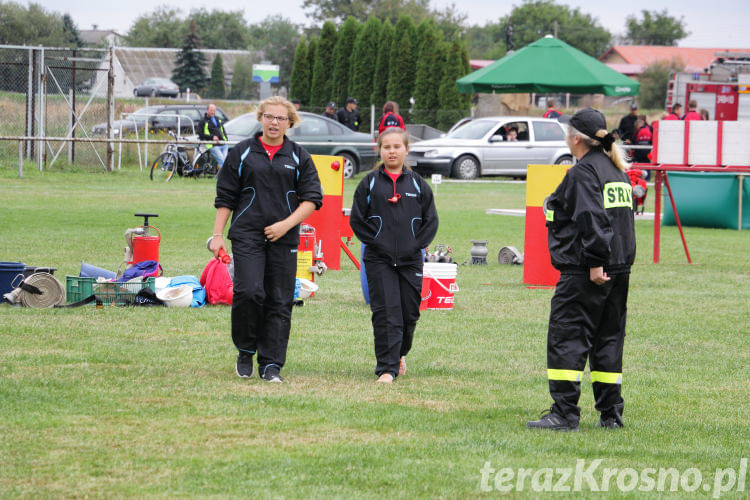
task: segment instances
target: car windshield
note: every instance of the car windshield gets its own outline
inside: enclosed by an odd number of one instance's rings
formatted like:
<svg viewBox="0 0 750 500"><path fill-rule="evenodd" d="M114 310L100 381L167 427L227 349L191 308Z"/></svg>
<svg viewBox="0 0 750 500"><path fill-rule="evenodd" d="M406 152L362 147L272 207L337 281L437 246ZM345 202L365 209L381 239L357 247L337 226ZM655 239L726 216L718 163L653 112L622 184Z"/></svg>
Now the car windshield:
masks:
<svg viewBox="0 0 750 500"><path fill-rule="evenodd" d="M497 122L492 120L478 120L467 123L447 136L450 137L460 139L480 139L486 135L491 129L497 126Z"/></svg>
<svg viewBox="0 0 750 500"><path fill-rule="evenodd" d="M224 128L227 134L246 136L250 136L254 129L258 123L255 114L249 113L226 122Z"/></svg>
<svg viewBox="0 0 750 500"><path fill-rule="evenodd" d="M158 108L154 107L146 107L136 110L135 112L123 115L124 116L124 120L129 121L135 120L139 122L144 122L149 116L147 115L153 115L157 114Z"/></svg>

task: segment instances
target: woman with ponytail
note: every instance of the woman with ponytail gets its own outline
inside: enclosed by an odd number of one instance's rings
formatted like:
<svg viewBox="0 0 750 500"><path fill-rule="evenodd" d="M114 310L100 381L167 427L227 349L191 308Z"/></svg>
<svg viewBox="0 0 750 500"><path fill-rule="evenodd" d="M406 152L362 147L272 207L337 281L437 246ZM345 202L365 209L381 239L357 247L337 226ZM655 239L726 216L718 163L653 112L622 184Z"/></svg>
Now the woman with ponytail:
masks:
<svg viewBox="0 0 750 500"><path fill-rule="evenodd" d="M621 394L623 348L630 269L635 257L635 240L631 183L625 172L628 166L623 152L614 142L614 137L607 130L605 118L599 111L587 107L571 116L560 116L558 120L568 124L567 144L578 163L569 169L560 185L544 202L549 248L552 264L561 274L552 299L548 330L547 365L549 389L554 403L547 414L538 420L527 422L526 427L567 431L578 430L580 414L579 400L581 379L587 360L590 366L596 410L601 414L597 426L612 429L623 427L624 401Z"/></svg>

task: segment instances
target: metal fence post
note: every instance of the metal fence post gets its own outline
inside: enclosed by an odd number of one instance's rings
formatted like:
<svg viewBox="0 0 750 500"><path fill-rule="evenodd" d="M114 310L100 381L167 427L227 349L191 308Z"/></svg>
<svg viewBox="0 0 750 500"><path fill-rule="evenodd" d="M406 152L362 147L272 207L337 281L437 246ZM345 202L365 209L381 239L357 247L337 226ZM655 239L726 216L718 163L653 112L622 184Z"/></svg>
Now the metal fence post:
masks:
<svg viewBox="0 0 750 500"><path fill-rule="evenodd" d="M115 104L114 99L114 67L113 63L114 51L114 47L109 47L109 66L107 79L108 83L107 88L107 136L109 139L113 139L113 121ZM114 146L112 142L107 142L107 157L106 162L108 171L113 171L114 151Z"/></svg>

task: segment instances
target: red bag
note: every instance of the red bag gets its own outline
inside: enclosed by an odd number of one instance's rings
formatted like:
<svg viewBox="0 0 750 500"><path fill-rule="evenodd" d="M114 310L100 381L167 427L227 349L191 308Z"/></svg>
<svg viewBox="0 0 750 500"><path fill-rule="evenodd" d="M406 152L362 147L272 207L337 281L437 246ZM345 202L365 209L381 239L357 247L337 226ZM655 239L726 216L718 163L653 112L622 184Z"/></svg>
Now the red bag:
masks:
<svg viewBox="0 0 750 500"><path fill-rule="evenodd" d="M200 278L200 283L205 289L207 302L214 305L221 304L231 305L233 296L233 283L229 273L227 265L214 258L212 258L205 267Z"/></svg>

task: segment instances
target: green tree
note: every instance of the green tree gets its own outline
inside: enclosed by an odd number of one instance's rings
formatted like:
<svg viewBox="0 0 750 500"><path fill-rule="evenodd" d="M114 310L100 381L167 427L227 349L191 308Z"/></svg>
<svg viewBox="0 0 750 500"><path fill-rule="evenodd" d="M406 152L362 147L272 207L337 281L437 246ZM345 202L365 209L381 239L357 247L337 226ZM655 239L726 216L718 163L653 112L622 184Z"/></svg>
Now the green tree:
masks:
<svg viewBox="0 0 750 500"><path fill-rule="evenodd" d="M659 61L646 67L639 77L640 87L639 96L640 106L645 109L657 109L665 106L669 76L672 71L684 71L684 66L681 62L675 61L671 62Z"/></svg>
<svg viewBox="0 0 750 500"><path fill-rule="evenodd" d="M191 21L188 33L185 37L181 50L177 54L172 75L172 79L180 88L182 92L189 88L194 93L202 92L206 86L207 80L204 68L206 64L205 57L199 50L200 44L200 39L197 33L197 26L195 22Z"/></svg>
<svg viewBox="0 0 750 500"><path fill-rule="evenodd" d="M70 46L69 35L65 30L63 19L60 14L48 11L38 4L30 3L27 7L14 2L0 2L0 44L15 45L21 45Z"/></svg>
<svg viewBox="0 0 750 500"><path fill-rule="evenodd" d="M216 99L223 99L225 96L225 86L223 64L221 54L217 53L213 61L211 69L210 82L208 90L208 97Z"/></svg>
<svg viewBox="0 0 750 500"><path fill-rule="evenodd" d="M196 22L204 47L213 49L236 50L244 50L248 47L250 38L250 31L244 20L243 10L231 11L196 9L191 11L188 17Z"/></svg>
<svg viewBox="0 0 750 500"><path fill-rule="evenodd" d="M313 69L310 103L311 106L322 107L333 98L332 74L335 65L334 56L337 35L335 26L333 22L329 21L324 23L321 34L319 38L315 53L315 63Z"/></svg>
<svg viewBox="0 0 750 500"><path fill-rule="evenodd" d="M641 10L642 20L633 15L626 16L626 39L631 43L635 45L653 45L676 46L678 41L686 37L690 34L685 28L685 23L682 17L678 19L669 15L666 9L660 12Z"/></svg>
<svg viewBox="0 0 750 500"><path fill-rule="evenodd" d="M397 22L390 51L390 71L388 80L387 95L388 99L395 101L399 106L403 117L411 107L410 99L412 96L416 74L416 30L410 17L402 15Z"/></svg>
<svg viewBox="0 0 750 500"><path fill-rule="evenodd" d="M250 48L259 53L263 54L263 59L280 66L279 85L289 87L295 50L300 39L300 32L299 27L288 19L280 15L269 15L258 24L250 26Z"/></svg>
<svg viewBox="0 0 750 500"><path fill-rule="evenodd" d="M310 93L310 84L311 70L308 57L308 44L306 38L303 36L296 47L291 75L290 82L290 89L289 96L300 100L303 105L309 103Z"/></svg>
<svg viewBox="0 0 750 500"><path fill-rule="evenodd" d="M355 40L361 28L360 24L354 17L348 17L337 33L336 45L334 52L333 91L334 100L343 103L349 94L351 87L350 77L351 69L351 58Z"/></svg>
<svg viewBox="0 0 750 500"><path fill-rule="evenodd" d="M85 44L81 38L80 33L70 15L66 13L62 17L63 31L65 39L64 45L77 48L83 47Z"/></svg>
<svg viewBox="0 0 750 500"><path fill-rule="evenodd" d="M448 130L456 121L469 113L469 95L458 93L456 80L467 74L466 69L466 60L468 57L464 48L461 44L459 40L454 40L451 44L445 60L445 69L439 89L439 99L440 107L437 118L438 128L444 130Z"/></svg>
<svg viewBox="0 0 750 500"><path fill-rule="evenodd" d="M312 85L313 73L318 42L318 38L311 38L308 45L308 51L307 55L309 71L309 78L307 82L308 90L308 98L307 105L311 105L312 91Z"/></svg>
<svg viewBox="0 0 750 500"><path fill-rule="evenodd" d="M250 99L257 96L257 83L253 82L252 77L252 62L248 56L240 56L235 59L235 65L234 65L231 85L230 98L235 99Z"/></svg>
<svg viewBox="0 0 750 500"><path fill-rule="evenodd" d="M181 10L164 6L160 6L150 13L139 15L133 23L125 36L125 44L129 46L141 47L179 48L188 32L189 27L181 14Z"/></svg>
<svg viewBox="0 0 750 500"><path fill-rule="evenodd" d="M387 99L387 89L390 71L390 55L394 34L394 26L388 21L384 21L378 42L377 54L375 71L373 77L371 103L378 107L382 107L385 103Z"/></svg>
<svg viewBox="0 0 750 500"><path fill-rule="evenodd" d="M370 107L372 103L373 82L378 54L378 42L382 28L381 23L377 18L371 17L357 35L352 53L350 78L351 84L351 95L356 96L360 103L359 109L363 123L370 123Z"/></svg>
<svg viewBox="0 0 750 500"><path fill-rule="evenodd" d="M414 89L415 110L413 116L414 122L428 124L434 126L436 122L436 114L439 107L438 93L435 87L437 82L441 82L444 54L442 46L441 34L438 30L435 22L431 18L421 22L418 28L419 35L419 50L417 60L417 71Z"/></svg>
<svg viewBox="0 0 750 500"><path fill-rule="evenodd" d="M469 54L472 59L480 59L495 60L504 56L506 52L505 38L505 34L500 23L488 23L483 26L472 26L467 29L462 39L466 45Z"/></svg>
<svg viewBox="0 0 750 500"><path fill-rule="evenodd" d="M594 18L588 14L582 13L579 9L557 4L552 0L527 0L520 6L515 6L509 15L502 18L500 24L501 32L505 33L508 26L512 28L512 38L514 49L518 50L548 34L554 34L556 22L558 38L589 55L597 57L604 53L611 45L611 34L605 29L599 26Z"/></svg>

